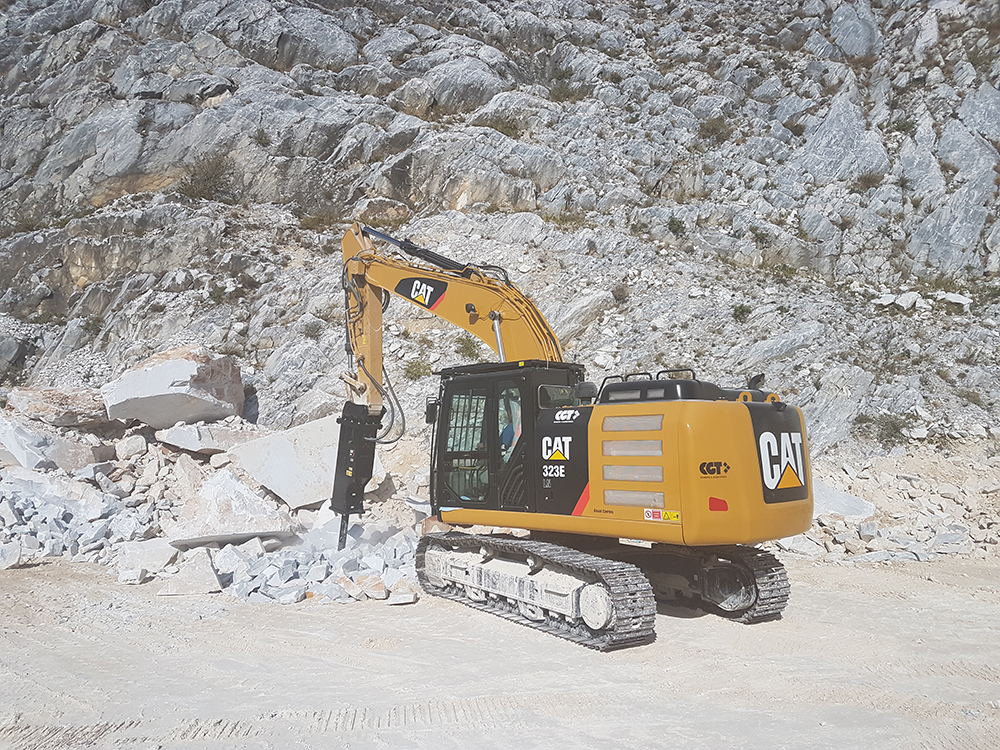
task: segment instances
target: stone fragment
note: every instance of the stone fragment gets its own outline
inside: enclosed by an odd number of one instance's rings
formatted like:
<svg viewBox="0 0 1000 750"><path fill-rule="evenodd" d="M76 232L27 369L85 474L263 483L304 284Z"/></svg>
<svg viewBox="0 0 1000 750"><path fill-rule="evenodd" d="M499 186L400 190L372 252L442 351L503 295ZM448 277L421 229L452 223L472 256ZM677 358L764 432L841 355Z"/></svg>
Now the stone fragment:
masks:
<svg viewBox="0 0 1000 750"><path fill-rule="evenodd" d="M146 453L148 448L148 444L142 435L136 434L124 438L115 444L115 451L119 460L126 461L135 457L140 456Z"/></svg>
<svg viewBox="0 0 1000 750"><path fill-rule="evenodd" d="M55 426L77 427L107 424L109 421L103 399L97 389L57 389L53 388L33 389L16 387L11 390L8 400L8 406L25 417Z"/></svg>
<svg viewBox="0 0 1000 750"><path fill-rule="evenodd" d="M332 491L333 472L336 462L340 427L337 423L338 416L330 416L288 430L261 438L233 448L229 452L254 479L278 495L293 509L319 504L329 499ZM385 473L378 455L376 455L373 478L368 487L370 491L384 480Z"/></svg>
<svg viewBox="0 0 1000 750"><path fill-rule="evenodd" d="M239 367L231 357L214 355L203 347L183 347L158 354L142 362L101 389L109 417L122 420L136 419L157 429L167 428L179 422L213 421L242 413L244 394Z"/></svg>
<svg viewBox="0 0 1000 750"><path fill-rule="evenodd" d="M275 600L282 604L290 604L297 603L305 599L307 588L305 582L295 582L288 585L278 587L270 592Z"/></svg>
<svg viewBox="0 0 1000 750"><path fill-rule="evenodd" d="M357 576L354 580L368 598L380 600L385 599L390 595L384 583L379 576L375 575L363 574Z"/></svg>
<svg viewBox="0 0 1000 750"><path fill-rule="evenodd" d="M221 591L221 586L207 550L203 548L198 548L188 552L177 574L170 578L167 583L157 594L161 595L187 595L213 593Z"/></svg>
<svg viewBox="0 0 1000 750"><path fill-rule="evenodd" d="M802 533L795 536L778 540L778 546L789 552L810 557L817 557L825 552L825 548Z"/></svg>
<svg viewBox="0 0 1000 750"><path fill-rule="evenodd" d="M127 569L123 568L119 569L118 582L122 584L133 585L137 585L142 583L146 580L148 573L143 569Z"/></svg>
<svg viewBox="0 0 1000 750"><path fill-rule="evenodd" d="M335 582L351 597L356 600L362 600L366 598L365 593L362 587L346 576L342 576Z"/></svg>
<svg viewBox="0 0 1000 750"><path fill-rule="evenodd" d="M607 290L591 291L581 292L573 297L569 303L553 307L545 307L544 312L553 330L562 342L567 342L582 335L605 311L613 308L616 303L611 292Z"/></svg>
<svg viewBox="0 0 1000 750"><path fill-rule="evenodd" d="M4 544L0 544L0 570L11 568L20 564L22 552L22 548L19 541L14 541Z"/></svg>
<svg viewBox="0 0 1000 750"><path fill-rule="evenodd" d="M223 453L240 444L259 438L261 434L255 431L232 428L222 425L178 425L165 429L156 431L155 436L158 441L189 451L209 455Z"/></svg>
<svg viewBox="0 0 1000 750"><path fill-rule="evenodd" d="M401 591L391 593L386 601L387 605L403 605L416 603L418 599L418 595L414 592L407 592Z"/></svg>

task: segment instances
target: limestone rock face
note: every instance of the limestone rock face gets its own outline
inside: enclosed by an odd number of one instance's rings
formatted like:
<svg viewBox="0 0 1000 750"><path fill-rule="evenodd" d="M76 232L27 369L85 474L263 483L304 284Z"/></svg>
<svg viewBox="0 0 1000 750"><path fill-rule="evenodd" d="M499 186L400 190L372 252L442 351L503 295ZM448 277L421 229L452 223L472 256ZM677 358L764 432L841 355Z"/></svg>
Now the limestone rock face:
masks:
<svg viewBox="0 0 1000 750"><path fill-rule="evenodd" d="M215 355L202 347L183 347L161 353L142 362L111 383L101 388L109 417L123 420L136 419L154 428L162 429L180 422L214 421L242 413L244 395L239 366L231 357Z"/></svg>
<svg viewBox="0 0 1000 750"><path fill-rule="evenodd" d="M852 103L848 92L844 91L834 98L829 113L816 130L807 137L805 150L799 161L800 166L814 177L817 184L823 185L835 180L850 180L865 174L884 174L890 166L888 155L877 134L866 129L865 121L859 108Z"/></svg>

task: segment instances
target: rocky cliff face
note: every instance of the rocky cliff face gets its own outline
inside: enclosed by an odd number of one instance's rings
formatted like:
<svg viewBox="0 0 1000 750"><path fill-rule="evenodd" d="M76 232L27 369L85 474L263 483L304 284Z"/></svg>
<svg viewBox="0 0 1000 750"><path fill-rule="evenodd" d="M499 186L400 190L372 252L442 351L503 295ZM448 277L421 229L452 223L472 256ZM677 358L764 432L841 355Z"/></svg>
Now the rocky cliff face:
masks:
<svg viewBox="0 0 1000 750"><path fill-rule="evenodd" d="M1000 12L996 3L970 0L806 0L802 2L493 3L84 0L2 2L0 22L0 377L34 385L99 385L157 350L198 343L239 358L248 388L248 410L269 427L291 427L340 409L342 356L339 238L348 220L359 219L465 260L499 263L534 297L594 380L614 372L687 364L728 386L764 370L768 386L806 409L817 450L870 451L913 440L935 440L955 451L967 440L984 462L995 448L997 380L1000 231L996 220L1000 157ZM406 363L455 364L472 353L444 324L397 307L390 311L389 365L412 415L435 385Z"/></svg>

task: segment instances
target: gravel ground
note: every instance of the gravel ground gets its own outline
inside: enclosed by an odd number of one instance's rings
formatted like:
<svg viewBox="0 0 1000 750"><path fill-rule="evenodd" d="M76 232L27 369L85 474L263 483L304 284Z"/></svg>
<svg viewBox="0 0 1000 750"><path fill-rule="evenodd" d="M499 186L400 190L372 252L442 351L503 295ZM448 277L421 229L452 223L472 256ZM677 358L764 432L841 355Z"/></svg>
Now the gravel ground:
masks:
<svg viewBox="0 0 1000 750"><path fill-rule="evenodd" d="M1000 583L1000 560L951 558L923 564L841 565L787 559L794 594L784 620L748 627L696 612L662 608L656 623L658 640L648 647L602 655L430 596L407 608L372 602L355 605L248 605L225 596L157 597L158 582L125 589L104 568L56 561L0 572L0 748L165 748L536 748L763 748L994 748L1000 745Z"/></svg>

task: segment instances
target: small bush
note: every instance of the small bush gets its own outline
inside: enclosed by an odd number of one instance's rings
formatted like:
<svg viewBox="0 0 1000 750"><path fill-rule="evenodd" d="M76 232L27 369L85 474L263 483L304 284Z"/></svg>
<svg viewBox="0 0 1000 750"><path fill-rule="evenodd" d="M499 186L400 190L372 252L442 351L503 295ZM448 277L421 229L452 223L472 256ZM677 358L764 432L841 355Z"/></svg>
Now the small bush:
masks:
<svg viewBox="0 0 1000 750"><path fill-rule="evenodd" d="M410 380L417 380L423 377L430 375L432 371L429 363L419 360L409 360L404 367L404 376Z"/></svg>
<svg viewBox="0 0 1000 750"><path fill-rule="evenodd" d="M610 290L615 301L620 304L625 302L628 298L630 293L629 287L623 282L617 282L611 286Z"/></svg>
<svg viewBox="0 0 1000 750"><path fill-rule="evenodd" d="M303 335L313 340L319 340L323 333L325 328L323 324L320 320L311 320L304 325L302 331Z"/></svg>
<svg viewBox="0 0 1000 750"><path fill-rule="evenodd" d="M455 353L459 355L465 359L477 361L481 361L481 352L478 340L472 336L467 334L463 334L456 339Z"/></svg>
<svg viewBox="0 0 1000 750"><path fill-rule="evenodd" d="M729 139L733 132L732 126L728 124L724 117L719 116L705 121L700 124L698 133L700 138L707 140L713 141L717 144L723 143Z"/></svg>
<svg viewBox="0 0 1000 750"><path fill-rule="evenodd" d="M883 178L881 174L874 172L870 172L859 175L850 185L849 189L851 193L863 193L868 191L881 185Z"/></svg>
<svg viewBox="0 0 1000 750"><path fill-rule="evenodd" d="M200 157L189 167L187 176L180 181L177 188L182 195L197 200L212 200L232 204L238 200L240 192L236 184L237 176L235 164L231 157L226 154L216 153Z"/></svg>
<svg viewBox="0 0 1000 750"><path fill-rule="evenodd" d="M253 136L253 140L260 146L265 148L271 145L272 140L268 133L261 126Z"/></svg>
<svg viewBox="0 0 1000 750"><path fill-rule="evenodd" d="M915 131L916 125L914 121L909 119L902 119L896 121L891 124L890 129L893 131L909 134Z"/></svg>
<svg viewBox="0 0 1000 750"><path fill-rule="evenodd" d="M805 124L801 123L794 123L790 121L784 122L784 127L790 131L793 135L797 137L801 137L804 133L806 128Z"/></svg>
<svg viewBox="0 0 1000 750"><path fill-rule="evenodd" d="M96 336L104 329L104 318L97 316L88 316L85 320L82 327L84 332L91 336Z"/></svg>
<svg viewBox="0 0 1000 750"><path fill-rule="evenodd" d="M680 238L684 236L686 232L686 228L684 222L680 219L676 217L671 217L668 222L667 226L669 231L677 237Z"/></svg>
<svg viewBox="0 0 1000 750"><path fill-rule="evenodd" d="M739 323L745 323L752 311L752 307L750 305L743 303L733 305L732 312L734 320Z"/></svg>
<svg viewBox="0 0 1000 750"><path fill-rule="evenodd" d="M902 431L911 425L913 421L911 417L889 413L886 413L876 418L875 423L877 430L877 439L885 446L899 444L905 442L906 438Z"/></svg>

